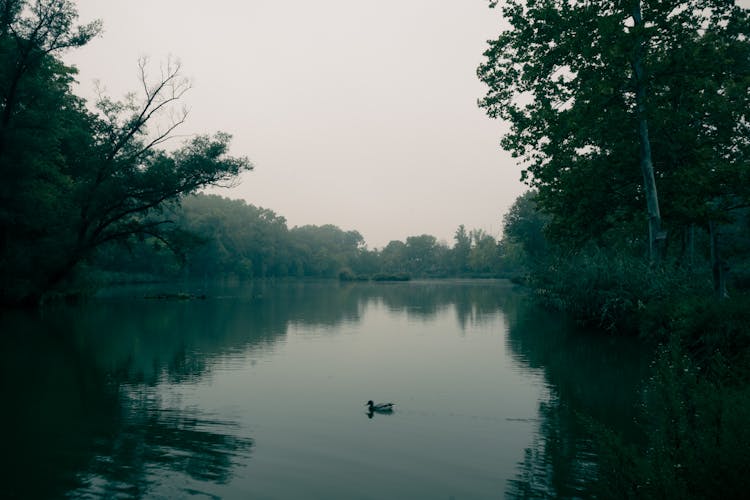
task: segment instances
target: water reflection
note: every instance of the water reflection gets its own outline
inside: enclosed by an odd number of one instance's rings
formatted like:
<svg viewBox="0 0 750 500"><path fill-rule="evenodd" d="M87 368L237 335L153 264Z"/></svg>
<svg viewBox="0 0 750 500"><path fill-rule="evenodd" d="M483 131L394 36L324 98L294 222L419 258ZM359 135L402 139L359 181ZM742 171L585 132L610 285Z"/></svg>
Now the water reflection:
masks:
<svg viewBox="0 0 750 500"><path fill-rule="evenodd" d="M296 434L286 442L285 432L297 429L297 417L305 402L316 401L327 391L372 390L406 381L425 402L474 405L468 415L404 412L397 419L366 412L371 438L338 412L317 409L309 421L311 443L324 442L330 422L336 467L354 467L364 462L392 481L393 473L377 453L364 458L346 443L361 442L375 448L391 435L401 436L398 444L420 478L438 474L423 463L451 470L452 460L435 452L424 462L421 449L453 438L453 450L463 450L473 438L480 442L517 414L487 418L496 407L478 400L471 392L487 384L497 385L486 367L503 364L502 353L484 349L482 369L473 370L477 360L452 355L472 345L468 334L458 344L440 337L360 335L362 343L296 343L299 364L316 349L340 349L318 359L351 358L332 373L311 362L294 381L276 382L290 375L288 365L274 363L267 381L244 379L237 384L255 381L259 400L272 403L256 412L214 413L186 403L185 393L200 385L210 385L214 374L234 365L246 368L254 359L267 361L280 358L294 344L291 331L307 342L312 334L328 341L362 322L368 310L382 320L405 315L412 332L447 331L446 338L482 324L508 326L507 349L522 374L539 373L545 379L548 394L539 405L539 418L522 425L539 425L532 443L520 456L519 474L508 484L509 497L582 496L582 479L591 476L590 438L577 417L581 413L621 429L628 426L642 369L634 360L638 346L596 336L583 338L562 326L558 319L533 309L505 283L488 281L465 283L350 284L302 282L260 283L238 288L190 289L195 295L206 294L207 300L147 300L143 297L180 289L119 288L84 306L45 310L43 314L3 313L0 320L0 386L5 402L0 422L6 434L1 472L5 496L15 498L106 497L180 497L196 494L223 496L240 471L260 468L262 448L266 458L263 473L282 478L281 469L308 470L297 461ZM352 375L366 360L364 345L388 353L387 370L373 370L360 377ZM282 443L274 451L264 447L253 420L263 417L283 428L272 436ZM456 458L468 472L491 469L495 455L486 450L471 463ZM311 463L325 468L325 449L311 447L317 453ZM405 473L401 488L414 487L413 476ZM474 492L470 474L460 488ZM507 394L509 399L528 389L514 387ZM483 429L474 434L456 421ZM365 425L356 407L352 419ZM285 388L286 400L272 395ZM488 473L481 479L489 484L495 478ZM296 476L314 484L309 474ZM504 333L492 325L491 334ZM344 470L343 479L356 477ZM389 448L383 457L392 460Z"/></svg>
<svg viewBox="0 0 750 500"><path fill-rule="evenodd" d="M370 294L366 299L380 300L392 312L403 312L412 318L426 320L434 319L438 314L449 308L454 308L459 327L464 331L467 326L480 323L492 317L513 294L509 292L513 286L509 282L490 280L486 282L466 281L437 281L409 283L397 283L380 286L373 285L367 289Z"/></svg>
<svg viewBox="0 0 750 500"><path fill-rule="evenodd" d="M595 421L622 432L633 442L640 439L634 417L639 400L639 388L648 368L648 359L640 345L632 339L605 336L596 332L583 332L554 314L542 314L521 296L517 296L515 307L510 308L508 342L514 359L522 366L540 370L543 374L549 393L539 404L540 423L532 443L525 451L519 466L518 476L510 481L506 495L510 498L579 498L593 496L592 481L596 476L594 437L587 422Z"/></svg>
<svg viewBox="0 0 750 500"><path fill-rule="evenodd" d="M172 389L202 381L220 360L267 356L284 340L291 325L317 326L329 331L345 322L359 322L367 305L382 304L392 312L403 312L413 319L428 320L452 306L462 328L498 311L498 283L458 287L438 283L375 285L288 282L279 284L261 283L239 288L213 288L205 290L208 300L144 300L155 292L145 287L124 288L106 293L97 301L78 307L48 309L42 313L6 312L0 317L2 388L6 404L0 418L7 435L4 446L6 460L1 469L6 496L21 498L59 498L68 493L77 496L182 496L188 491L210 492L210 485L229 482L233 469L251 459L253 438L235 422L202 413L201 409L184 407Z"/></svg>
<svg viewBox="0 0 750 500"><path fill-rule="evenodd" d="M368 419L373 419L374 415L378 415L378 417L383 416L387 416L392 415L392 412L379 412L372 410L368 410L364 413L367 415Z"/></svg>
<svg viewBox="0 0 750 500"><path fill-rule="evenodd" d="M143 346L139 340L148 338L148 329L133 337L126 334L135 332L133 322L145 321L143 315L127 315L132 319L117 324L118 316L87 310L92 314L85 319L77 315L83 311L45 311L44 316L22 313L5 313L2 318L2 387L5 403L0 419L6 435L2 470L4 494L11 498L60 498L66 495L139 498L161 490L166 496L182 496L176 485L187 484L199 492L202 484L227 482L235 465L248 458L253 443L231 422L211 417L194 408L184 408L164 400L165 390L158 374L163 372L170 379L188 379L204 371L204 365L186 362L185 349L178 347L161 366L157 360L166 353L164 339ZM109 329L97 321L109 318ZM115 346L122 348L124 344L132 347L116 353Z"/></svg>
<svg viewBox="0 0 750 500"><path fill-rule="evenodd" d="M97 439L92 449L94 457L84 472L78 475L81 485L72 492L72 496L96 495L108 497L123 493L130 497L141 497L146 495L172 497L185 495L185 487L176 486L181 483L194 484L190 492L198 492L203 483L226 483L230 479L233 467L247 459L253 443L251 439L237 436L237 425L231 422L212 418L196 409L163 407L158 395L141 387L121 387L121 412L106 439ZM164 476L173 478L170 484L165 481Z"/></svg>

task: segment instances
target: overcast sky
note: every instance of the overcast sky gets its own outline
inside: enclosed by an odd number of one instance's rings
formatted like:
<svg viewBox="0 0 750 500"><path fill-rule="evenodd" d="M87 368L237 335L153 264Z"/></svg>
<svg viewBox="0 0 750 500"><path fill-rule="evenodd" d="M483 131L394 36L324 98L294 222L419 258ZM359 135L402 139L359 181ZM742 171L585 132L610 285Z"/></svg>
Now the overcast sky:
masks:
<svg viewBox="0 0 750 500"><path fill-rule="evenodd" d="M503 25L498 11L489 9L484 0L78 0L81 22L102 19L104 35L65 57L80 69L78 93L91 98L97 78L114 97L139 88L137 59L147 54L156 65L170 56L178 58L194 86L185 99L191 114L181 134L227 132L234 136L232 154L250 157L256 168L243 176L239 186L218 193L270 209L287 218L289 225L330 224L360 231L371 248L384 246L389 240L427 233L450 244L459 223L500 236L502 215L524 189L516 162L498 146L505 124L488 119L475 103L485 92L475 73L488 39L495 38ZM739 5L750 6L750 0L740 0Z"/></svg>
<svg viewBox="0 0 750 500"><path fill-rule="evenodd" d="M360 231L371 248L384 246L389 240L427 233L452 244L452 236L459 224L483 229L499 237L502 214L524 189L514 160L498 146L504 124L488 119L475 103L484 91L475 74L487 41L497 35L502 27L498 11L488 9L486 0L200 0L78 0L80 22L102 19L104 35L65 57L80 69L78 93L90 98L97 78L114 97L138 88L137 58L147 54L156 65L171 55L178 58L194 86L185 99L191 114L181 134L226 131L234 136L232 153L250 157L256 170L243 176L238 187L218 193L273 210L293 225L329 223Z"/></svg>

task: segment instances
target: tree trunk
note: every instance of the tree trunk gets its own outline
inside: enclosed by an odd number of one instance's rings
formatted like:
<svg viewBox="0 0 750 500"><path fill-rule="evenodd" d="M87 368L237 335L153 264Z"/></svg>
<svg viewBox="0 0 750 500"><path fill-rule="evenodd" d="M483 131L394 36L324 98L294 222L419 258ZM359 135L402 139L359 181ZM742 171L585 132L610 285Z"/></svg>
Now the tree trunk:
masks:
<svg viewBox="0 0 750 500"><path fill-rule="evenodd" d="M695 224L690 224L688 231L688 239L687 243L688 247L688 263L690 268L694 267L695 259Z"/></svg>
<svg viewBox="0 0 750 500"><path fill-rule="evenodd" d="M719 299L723 299L728 298L727 281L728 267L727 263L723 260L721 253L720 240L720 232L719 225L713 221L709 221L710 243L712 271L713 276L714 292Z"/></svg>
<svg viewBox="0 0 750 500"><path fill-rule="evenodd" d="M642 31L643 23L640 0L633 3L632 17L634 22L633 28L636 38L632 62L635 87L636 109L638 121L639 150L640 164L643 178L649 225L649 260L656 265L661 260L666 237L666 233L661 230L661 219L652 159L647 117L647 92L645 74L643 66L644 52L644 44Z"/></svg>

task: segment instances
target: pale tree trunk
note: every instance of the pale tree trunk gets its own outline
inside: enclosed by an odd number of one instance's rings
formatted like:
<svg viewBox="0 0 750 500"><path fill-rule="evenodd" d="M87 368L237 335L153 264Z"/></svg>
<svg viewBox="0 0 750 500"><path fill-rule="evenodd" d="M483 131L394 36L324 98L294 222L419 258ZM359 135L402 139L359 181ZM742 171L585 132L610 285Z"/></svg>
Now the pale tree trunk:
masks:
<svg viewBox="0 0 750 500"><path fill-rule="evenodd" d="M645 75L643 66L644 52L644 43L643 36L640 32L644 26L641 11L641 1L635 1L632 8L633 28L636 34L636 41L632 62L635 87L636 107L638 122L639 150L640 164L643 177L644 194L646 198L649 226L649 258L652 263L657 263L661 260L666 237L666 233L661 230L661 219L656 185L652 160L647 118L647 93Z"/></svg>

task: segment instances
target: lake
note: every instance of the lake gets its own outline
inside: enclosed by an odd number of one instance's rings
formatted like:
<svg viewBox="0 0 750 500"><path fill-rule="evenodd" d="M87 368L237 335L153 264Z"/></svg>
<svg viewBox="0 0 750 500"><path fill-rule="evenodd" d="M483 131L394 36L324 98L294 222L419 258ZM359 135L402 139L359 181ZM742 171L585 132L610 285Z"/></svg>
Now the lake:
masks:
<svg viewBox="0 0 750 500"><path fill-rule="evenodd" d="M635 341L579 331L561 316L536 308L520 289L502 280L387 283L288 282L196 287L134 286L109 289L82 305L50 307L38 312L4 311L0 320L3 450L3 496L14 498L125 498L380 499L467 499L565 497L584 496L586 483L595 473L591 438L580 417L592 418L628 435L633 435L639 387L648 367L644 351ZM368 414L365 404L367 400L396 403L393 414ZM206 295L205 299L157 300L144 297L183 291Z"/></svg>

